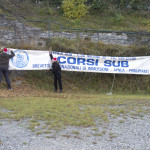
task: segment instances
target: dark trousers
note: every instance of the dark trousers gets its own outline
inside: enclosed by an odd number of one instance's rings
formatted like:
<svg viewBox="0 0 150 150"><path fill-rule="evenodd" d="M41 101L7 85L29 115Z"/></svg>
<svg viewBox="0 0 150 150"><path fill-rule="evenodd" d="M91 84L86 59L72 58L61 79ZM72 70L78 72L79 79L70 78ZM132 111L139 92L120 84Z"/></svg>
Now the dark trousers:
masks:
<svg viewBox="0 0 150 150"><path fill-rule="evenodd" d="M0 65L0 82L1 84L2 75L4 75L8 88L11 88L11 83L9 79L9 72L8 67L1 67Z"/></svg>
<svg viewBox="0 0 150 150"><path fill-rule="evenodd" d="M57 80L58 82L60 91L61 89L62 91L62 87L61 76L61 72L56 72L58 73L54 73L54 86L56 91L57 89Z"/></svg>

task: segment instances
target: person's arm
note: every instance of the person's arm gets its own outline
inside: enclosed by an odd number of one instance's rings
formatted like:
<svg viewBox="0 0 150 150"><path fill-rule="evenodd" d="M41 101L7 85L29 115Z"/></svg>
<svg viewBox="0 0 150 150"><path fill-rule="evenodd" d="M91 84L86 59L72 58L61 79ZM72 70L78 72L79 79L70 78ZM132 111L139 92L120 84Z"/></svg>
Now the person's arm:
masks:
<svg viewBox="0 0 150 150"><path fill-rule="evenodd" d="M53 59L52 52L50 49L49 53L51 60Z"/></svg>
<svg viewBox="0 0 150 150"><path fill-rule="evenodd" d="M14 52L12 50L11 53L9 56L9 58L11 58L15 56Z"/></svg>
<svg viewBox="0 0 150 150"><path fill-rule="evenodd" d="M60 72L61 70L61 68L58 60L57 62L59 66Z"/></svg>

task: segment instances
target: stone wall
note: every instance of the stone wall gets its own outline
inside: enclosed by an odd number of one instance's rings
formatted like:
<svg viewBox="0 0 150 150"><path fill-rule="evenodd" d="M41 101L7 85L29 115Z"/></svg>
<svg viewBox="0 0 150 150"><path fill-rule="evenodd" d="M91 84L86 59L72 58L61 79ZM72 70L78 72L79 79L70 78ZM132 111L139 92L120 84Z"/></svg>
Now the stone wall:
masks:
<svg viewBox="0 0 150 150"><path fill-rule="evenodd" d="M14 27L11 26L7 24L1 24L1 22L0 21L1 26L0 27L0 44L3 45L9 45L13 44L18 45L16 44L24 43L28 45L31 45L41 47L45 47L47 42L48 41L52 38L57 38L59 37L69 39L73 39L80 38L91 41L96 42L100 41L105 43L108 44L128 45L133 45L131 44L139 45L143 45L147 44L150 45L150 35L149 33L143 34L135 33L115 32L108 32L106 33L98 31L74 32L76 31L68 32L53 32L52 30L50 31L43 31L42 29L28 26L24 26L23 24L16 22Z"/></svg>

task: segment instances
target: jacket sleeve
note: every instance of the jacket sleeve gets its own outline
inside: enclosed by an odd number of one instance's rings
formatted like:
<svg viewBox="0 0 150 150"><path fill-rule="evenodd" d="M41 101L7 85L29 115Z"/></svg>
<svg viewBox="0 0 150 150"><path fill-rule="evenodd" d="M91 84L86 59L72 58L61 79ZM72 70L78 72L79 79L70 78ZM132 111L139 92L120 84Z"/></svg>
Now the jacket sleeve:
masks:
<svg viewBox="0 0 150 150"><path fill-rule="evenodd" d="M53 58L52 54L51 53L50 55L51 61Z"/></svg>
<svg viewBox="0 0 150 150"><path fill-rule="evenodd" d="M58 63L60 71L61 71L61 68L59 63Z"/></svg>
<svg viewBox="0 0 150 150"><path fill-rule="evenodd" d="M15 56L14 52L12 50L11 53L9 56L9 58L11 58Z"/></svg>

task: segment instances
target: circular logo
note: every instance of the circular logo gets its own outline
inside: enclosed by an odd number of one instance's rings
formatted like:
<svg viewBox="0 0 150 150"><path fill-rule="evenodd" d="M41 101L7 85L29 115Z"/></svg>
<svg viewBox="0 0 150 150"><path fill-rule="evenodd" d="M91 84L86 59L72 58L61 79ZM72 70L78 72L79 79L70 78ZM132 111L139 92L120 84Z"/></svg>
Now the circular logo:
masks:
<svg viewBox="0 0 150 150"><path fill-rule="evenodd" d="M29 56L28 55L25 51L21 50L16 50L15 52L14 50L15 56L16 57L11 58L12 63L15 67L19 68L23 68L28 65L29 60Z"/></svg>

